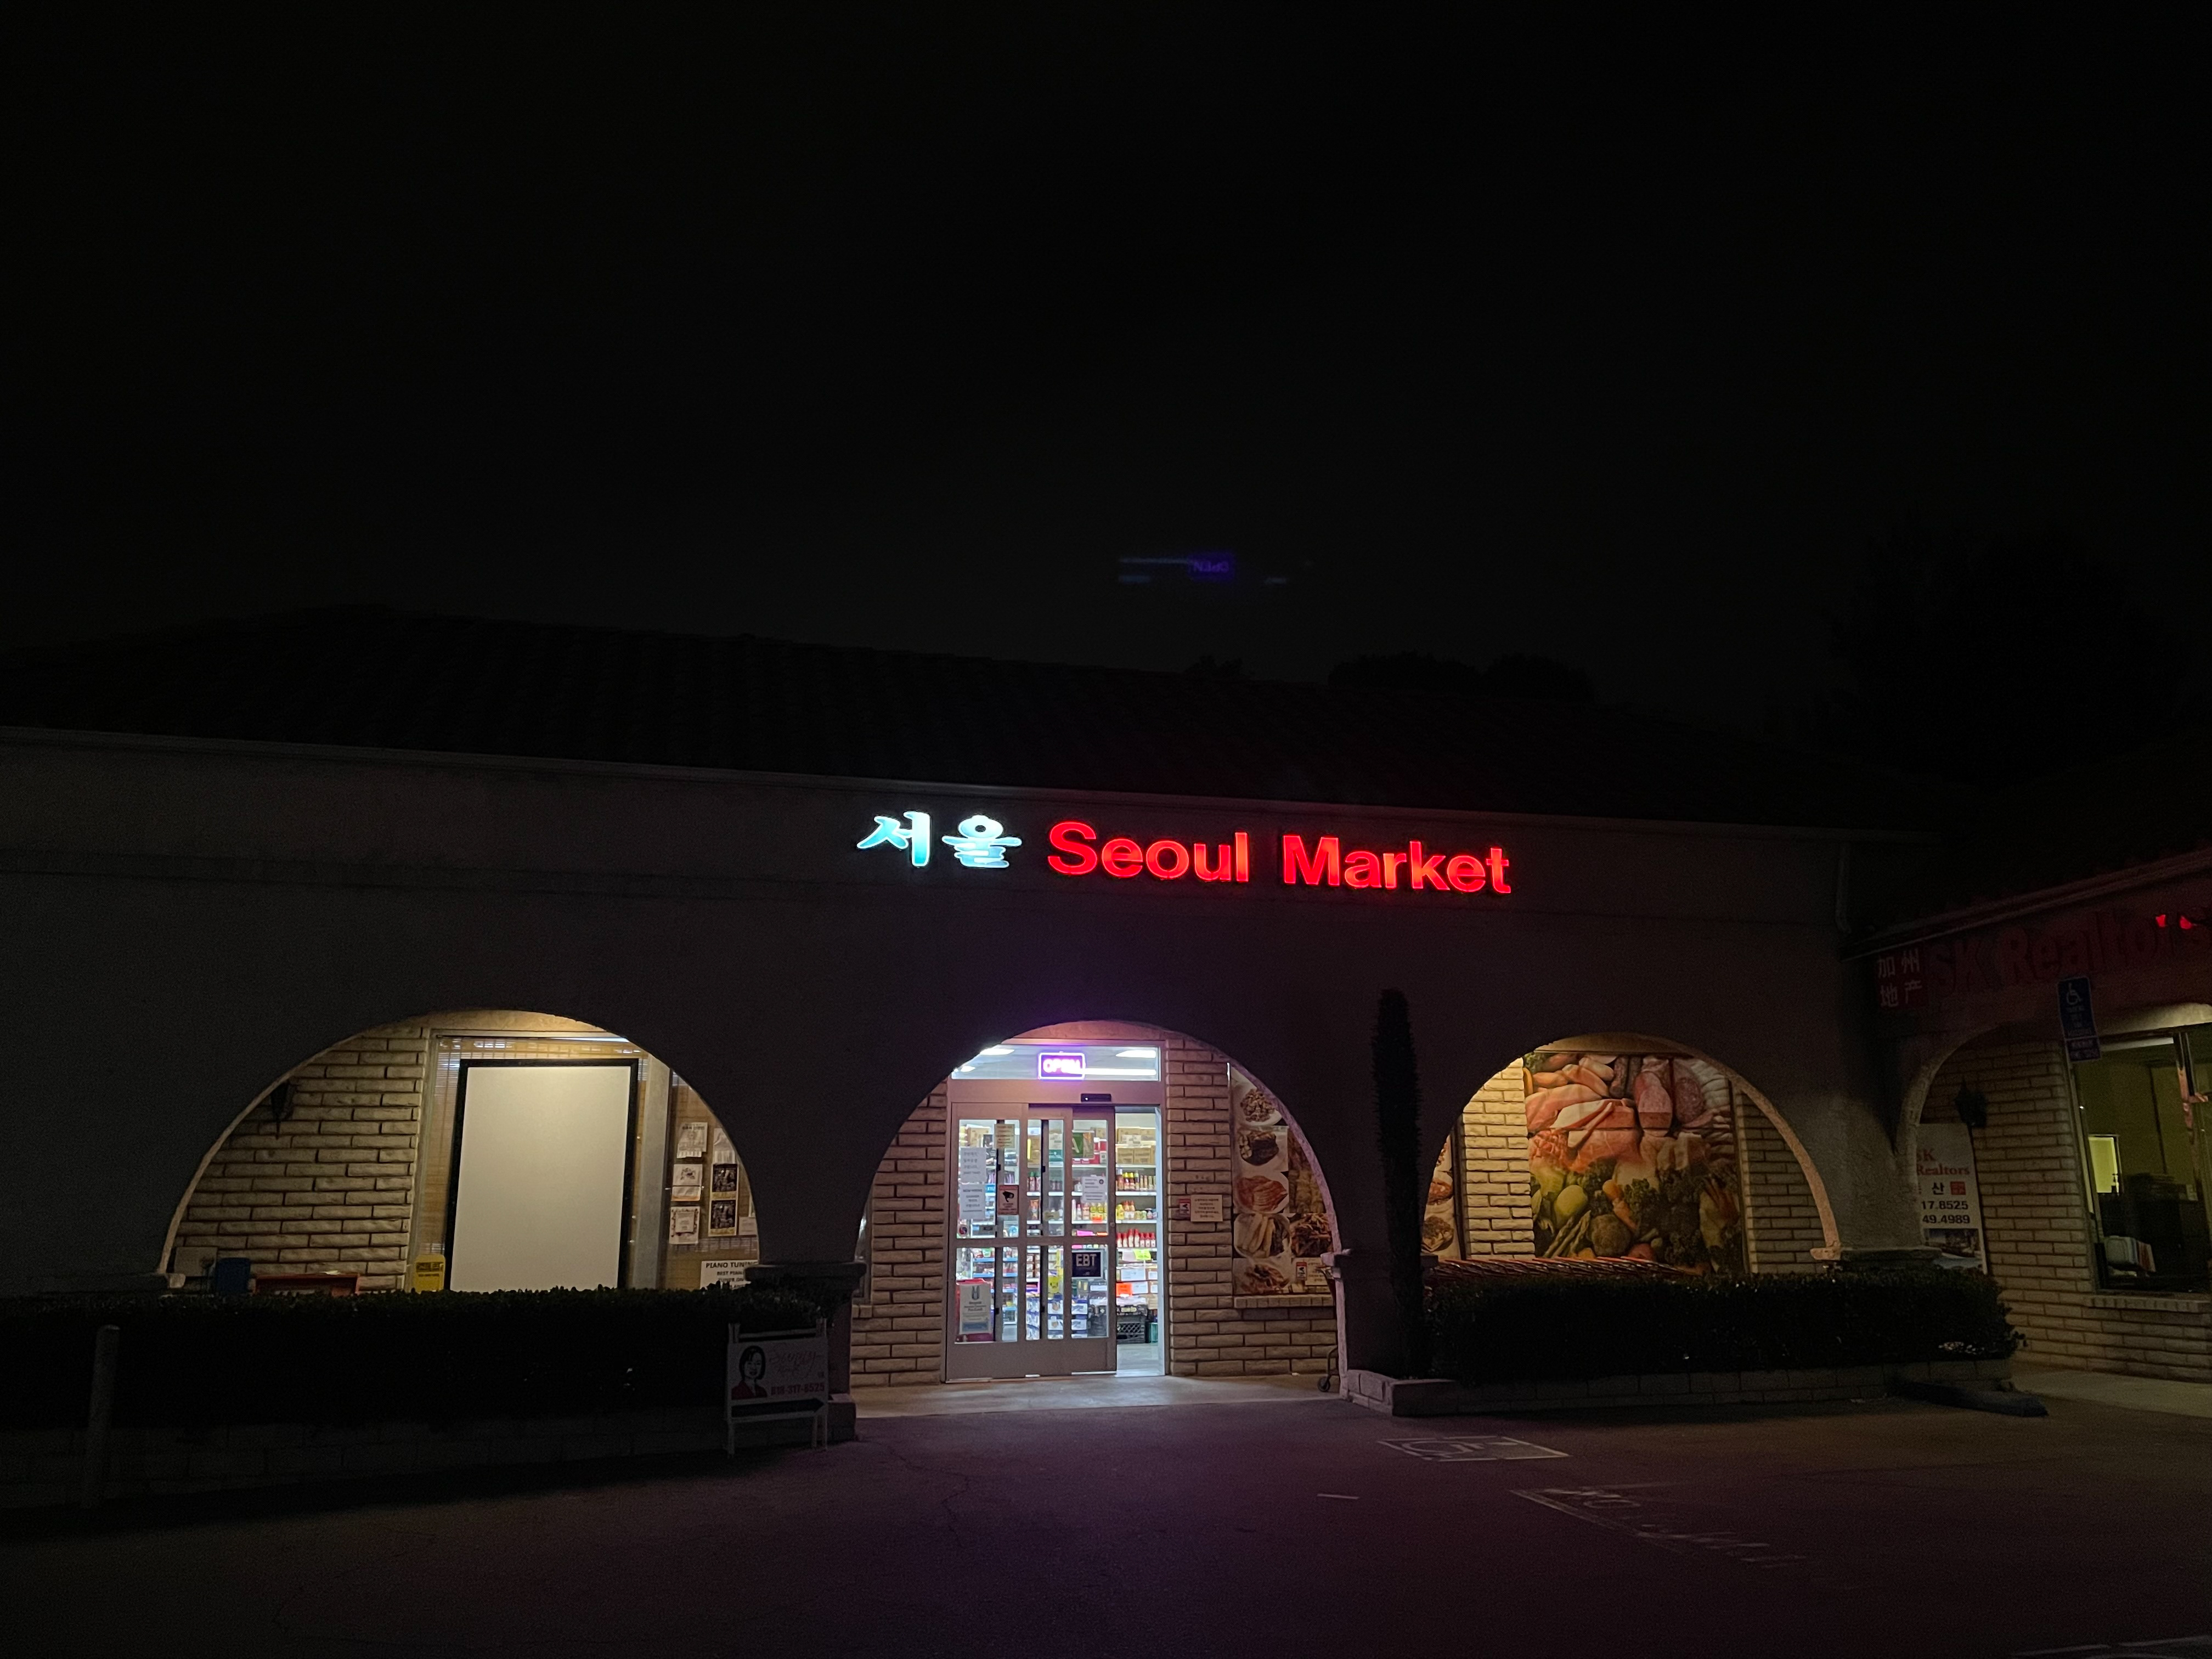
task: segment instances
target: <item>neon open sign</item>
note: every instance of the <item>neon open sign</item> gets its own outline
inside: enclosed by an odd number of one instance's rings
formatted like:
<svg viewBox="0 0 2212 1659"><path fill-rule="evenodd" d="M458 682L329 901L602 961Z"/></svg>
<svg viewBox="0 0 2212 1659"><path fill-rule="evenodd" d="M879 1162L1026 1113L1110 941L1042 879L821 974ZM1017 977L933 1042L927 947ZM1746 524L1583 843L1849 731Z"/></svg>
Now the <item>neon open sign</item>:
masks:
<svg viewBox="0 0 2212 1659"><path fill-rule="evenodd" d="M1040 1052L1037 1057L1037 1074L1040 1079L1080 1079L1085 1077L1085 1059L1082 1052Z"/></svg>

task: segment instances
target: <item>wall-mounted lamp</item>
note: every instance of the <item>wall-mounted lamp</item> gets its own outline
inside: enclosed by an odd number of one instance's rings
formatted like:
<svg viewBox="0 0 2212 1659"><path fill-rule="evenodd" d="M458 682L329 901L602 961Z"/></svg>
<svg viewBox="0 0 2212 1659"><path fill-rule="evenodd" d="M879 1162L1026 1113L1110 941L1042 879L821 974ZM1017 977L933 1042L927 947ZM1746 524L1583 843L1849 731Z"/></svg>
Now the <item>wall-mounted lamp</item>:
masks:
<svg viewBox="0 0 2212 1659"><path fill-rule="evenodd" d="M1959 1119L1971 1132L1978 1132L1985 1127L1988 1117L1989 1102L1982 1092L1963 1085L1954 1098L1953 1105Z"/></svg>

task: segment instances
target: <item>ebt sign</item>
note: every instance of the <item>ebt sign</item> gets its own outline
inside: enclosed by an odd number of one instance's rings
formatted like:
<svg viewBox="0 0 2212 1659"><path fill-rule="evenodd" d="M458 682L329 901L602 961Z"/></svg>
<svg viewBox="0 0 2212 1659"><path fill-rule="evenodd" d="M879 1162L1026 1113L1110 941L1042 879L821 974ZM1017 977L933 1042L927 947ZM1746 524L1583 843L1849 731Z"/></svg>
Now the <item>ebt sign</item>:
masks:
<svg viewBox="0 0 2212 1659"><path fill-rule="evenodd" d="M1283 832L1277 847L1255 856L1253 833L1237 830L1224 842L1106 836L1089 822L1070 818L1050 825L1044 867L1066 878L1237 885L1254 883L1255 867L1263 884L1435 895L1511 894L1510 860L1502 847L1492 845L1481 852L1432 848L1420 838L1386 847L1351 846L1342 836ZM1005 870L1014 867L1008 853L1024 845L1024 837L1008 834L1002 822L979 812L959 822L957 834L933 837L929 813L876 814L873 829L854 844L857 850L884 848L903 854L916 868L929 865L934 844L944 844L963 869Z"/></svg>

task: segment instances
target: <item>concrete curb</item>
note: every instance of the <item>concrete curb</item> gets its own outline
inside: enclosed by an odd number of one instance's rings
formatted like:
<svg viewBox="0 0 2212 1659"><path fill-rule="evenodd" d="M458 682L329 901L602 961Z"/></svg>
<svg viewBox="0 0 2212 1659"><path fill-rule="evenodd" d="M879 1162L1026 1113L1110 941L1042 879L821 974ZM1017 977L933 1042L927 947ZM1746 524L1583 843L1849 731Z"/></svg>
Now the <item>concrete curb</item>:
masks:
<svg viewBox="0 0 2212 1659"><path fill-rule="evenodd" d="M1397 1379L1369 1370L1348 1370L1343 1373L1343 1396L1372 1410L1399 1417L1474 1415L1658 1405L1703 1407L1852 1401L1901 1391L1900 1385L1948 1387L1957 1392L1993 1393L2011 1376L2010 1359L1790 1370L1624 1375L1583 1380L1526 1381L1471 1384L1444 1378Z"/></svg>
<svg viewBox="0 0 2212 1659"><path fill-rule="evenodd" d="M2008 1389L1978 1389L1954 1384L1899 1379L1891 1383L1889 1391L1897 1395L1938 1404L2019 1417L2046 1417L2048 1411L2039 1396Z"/></svg>

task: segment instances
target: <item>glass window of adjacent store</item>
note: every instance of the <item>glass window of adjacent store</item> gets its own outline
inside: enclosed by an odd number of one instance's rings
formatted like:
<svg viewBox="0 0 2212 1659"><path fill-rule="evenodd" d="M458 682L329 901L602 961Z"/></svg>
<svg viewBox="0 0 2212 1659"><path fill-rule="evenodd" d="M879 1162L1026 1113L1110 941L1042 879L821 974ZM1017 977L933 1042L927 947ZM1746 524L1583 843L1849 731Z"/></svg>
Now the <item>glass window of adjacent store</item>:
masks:
<svg viewBox="0 0 2212 1659"><path fill-rule="evenodd" d="M2073 1069L2096 1241L2094 1258L2100 1284L2109 1290L2148 1292L2202 1291L2208 1288L2208 1256L2212 1256L2212 1229L2208 1229L2202 1112L2212 1091L2212 1026L2108 1041L2097 1060L2076 1063Z"/></svg>

